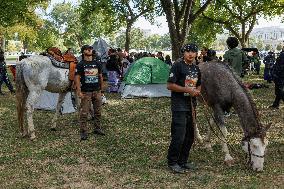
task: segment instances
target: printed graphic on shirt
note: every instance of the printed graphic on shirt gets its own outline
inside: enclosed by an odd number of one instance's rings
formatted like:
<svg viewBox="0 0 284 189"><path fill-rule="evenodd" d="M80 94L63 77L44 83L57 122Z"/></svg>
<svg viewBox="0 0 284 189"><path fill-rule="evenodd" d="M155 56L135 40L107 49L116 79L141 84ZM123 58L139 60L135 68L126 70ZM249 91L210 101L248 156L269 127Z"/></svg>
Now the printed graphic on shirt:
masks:
<svg viewBox="0 0 284 189"><path fill-rule="evenodd" d="M185 82L185 87L194 88L196 88L197 83L198 79L198 74L196 70L194 68L194 71L189 71L188 75L186 75ZM184 96L189 96L189 94L188 93L184 93Z"/></svg>
<svg viewBox="0 0 284 189"><path fill-rule="evenodd" d="M195 88L198 80L198 78L194 78L194 77L188 75L187 77L186 75L185 84L186 87Z"/></svg>
<svg viewBox="0 0 284 189"><path fill-rule="evenodd" d="M188 87L194 87L195 89L198 79L198 73L196 69L192 70L191 72L191 69L186 77L185 82L185 86Z"/></svg>
<svg viewBox="0 0 284 189"><path fill-rule="evenodd" d="M91 84L98 83L98 69L96 68L85 68L85 83Z"/></svg>

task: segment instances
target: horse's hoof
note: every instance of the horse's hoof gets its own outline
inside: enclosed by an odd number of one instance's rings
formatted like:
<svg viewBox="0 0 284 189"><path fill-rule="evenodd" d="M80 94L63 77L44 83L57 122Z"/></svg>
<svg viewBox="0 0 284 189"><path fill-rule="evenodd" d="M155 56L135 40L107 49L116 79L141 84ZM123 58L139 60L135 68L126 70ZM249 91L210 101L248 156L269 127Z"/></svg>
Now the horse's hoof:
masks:
<svg viewBox="0 0 284 189"><path fill-rule="evenodd" d="M205 148L208 152L214 152L212 146L208 144L207 145L206 143Z"/></svg>
<svg viewBox="0 0 284 189"><path fill-rule="evenodd" d="M49 129L52 131L56 131L58 129L54 128Z"/></svg>
<svg viewBox="0 0 284 189"><path fill-rule="evenodd" d="M230 160L226 160L224 161L225 163L228 167L232 167L234 164L234 160L232 159Z"/></svg>
<svg viewBox="0 0 284 189"><path fill-rule="evenodd" d="M28 136L28 134L26 133L21 133L21 137L23 138L27 138Z"/></svg>
<svg viewBox="0 0 284 189"><path fill-rule="evenodd" d="M206 148L208 152L213 153L214 151L212 147L208 148Z"/></svg>
<svg viewBox="0 0 284 189"><path fill-rule="evenodd" d="M201 144L203 144L203 139L201 138L196 138L197 141Z"/></svg>
<svg viewBox="0 0 284 189"><path fill-rule="evenodd" d="M36 139L35 133L32 133L30 136L30 140L33 141Z"/></svg>

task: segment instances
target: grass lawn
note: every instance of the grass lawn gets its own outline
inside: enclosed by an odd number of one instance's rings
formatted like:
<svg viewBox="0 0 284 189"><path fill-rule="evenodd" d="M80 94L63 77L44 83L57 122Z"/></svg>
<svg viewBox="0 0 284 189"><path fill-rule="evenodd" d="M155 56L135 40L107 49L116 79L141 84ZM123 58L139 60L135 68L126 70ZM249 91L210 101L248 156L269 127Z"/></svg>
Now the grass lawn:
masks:
<svg viewBox="0 0 284 189"><path fill-rule="evenodd" d="M240 142L242 135L236 114L226 119L229 133L228 142L238 150L231 155L237 159L234 167L227 167L223 162L224 158L219 141L213 136L213 153L208 152L204 149L202 144L196 143L189 158L198 165L199 169L184 175L176 175L168 171L166 161L167 150L170 140L170 126L171 118L169 98L149 98L121 100L118 94L108 94L108 104L103 107L103 126L107 135L100 137L91 135L88 141L80 142L79 137L79 129L77 121L77 114L65 114L58 119L58 131L50 131L49 127L53 113L46 111L35 111L34 120L37 137L36 142L21 138L19 132L16 119L16 111L15 96L10 94L5 86L4 89L5 96L0 96L0 188L113 188L253 188L284 188L284 147L283 143L284 113L284 103L279 110L273 111L267 108L272 102L274 98L274 85L270 83L269 88L257 89L251 91L259 109L263 123L272 122L272 126L268 134L269 144L265 161L265 170L261 173L256 173L246 168L244 157L244 153L241 149ZM198 123L201 129L201 133L203 136L207 126L203 112L203 107L199 104L198 111ZM249 82L263 82L261 78L250 76Z"/></svg>

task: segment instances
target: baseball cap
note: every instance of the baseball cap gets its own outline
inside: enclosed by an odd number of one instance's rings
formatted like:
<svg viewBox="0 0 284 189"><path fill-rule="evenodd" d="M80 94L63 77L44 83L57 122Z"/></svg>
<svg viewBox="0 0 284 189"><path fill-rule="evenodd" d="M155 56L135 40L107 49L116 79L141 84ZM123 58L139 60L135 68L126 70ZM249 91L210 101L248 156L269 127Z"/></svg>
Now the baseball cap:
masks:
<svg viewBox="0 0 284 189"><path fill-rule="evenodd" d="M93 47L89 45L83 45L81 48L81 53L85 52L84 51L84 50L89 49L93 49Z"/></svg>
<svg viewBox="0 0 284 189"><path fill-rule="evenodd" d="M183 54L185 51L190 52L190 51L193 52L198 52L198 46L196 44L190 43L192 44L187 44L183 46L181 51L182 51Z"/></svg>

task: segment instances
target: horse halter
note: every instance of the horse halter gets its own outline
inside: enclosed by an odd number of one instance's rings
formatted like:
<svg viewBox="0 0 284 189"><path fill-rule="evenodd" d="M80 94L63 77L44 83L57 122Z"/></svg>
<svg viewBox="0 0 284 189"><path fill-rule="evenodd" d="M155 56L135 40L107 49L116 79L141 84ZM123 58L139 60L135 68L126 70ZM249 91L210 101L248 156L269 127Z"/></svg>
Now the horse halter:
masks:
<svg viewBox="0 0 284 189"><path fill-rule="evenodd" d="M251 167L252 165L252 156L254 156L258 158L264 158L265 156L265 154L261 155L256 154L252 153L250 145L250 140L253 138L248 138L247 140L243 140L243 141L247 141L248 143L248 151L249 161L247 162Z"/></svg>

